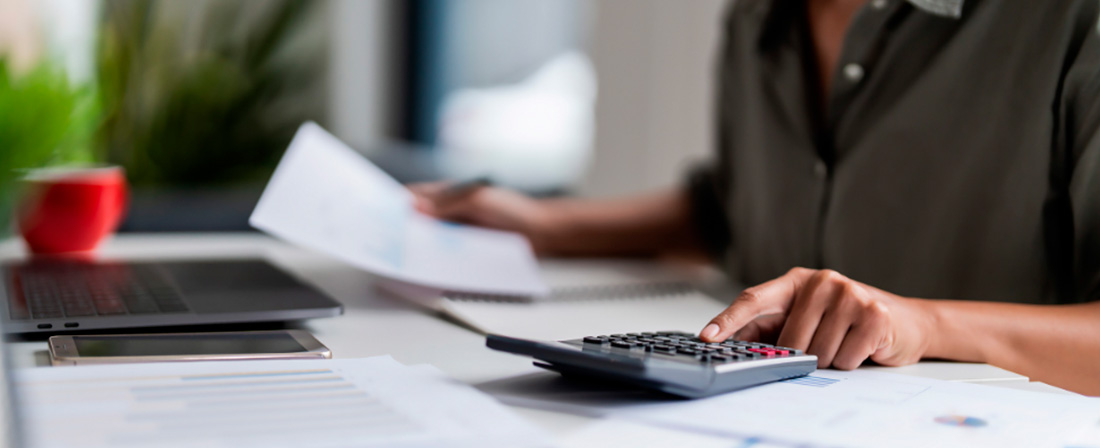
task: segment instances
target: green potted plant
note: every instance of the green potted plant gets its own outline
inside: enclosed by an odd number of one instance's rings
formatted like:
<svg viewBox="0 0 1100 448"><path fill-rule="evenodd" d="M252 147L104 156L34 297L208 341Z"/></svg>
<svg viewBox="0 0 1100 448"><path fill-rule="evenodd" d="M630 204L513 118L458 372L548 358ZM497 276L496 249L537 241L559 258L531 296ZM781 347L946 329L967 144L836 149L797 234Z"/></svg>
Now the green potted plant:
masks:
<svg viewBox="0 0 1100 448"><path fill-rule="evenodd" d="M142 231L217 229L239 230L248 228L246 220L265 182L299 125L306 120L322 120L325 56L324 3L301 0L180 2L153 0L109 0L102 3L103 13L96 55L96 78L105 116L97 138L107 161L124 167L134 192L126 230Z"/></svg>
<svg viewBox="0 0 1100 448"><path fill-rule="evenodd" d="M0 239L10 235L12 214L19 188L19 179L28 170L48 166L94 163L97 159L94 148L94 137L100 117L97 97L92 87L73 85L60 67L48 60L23 73L15 73L6 57L0 56Z"/></svg>

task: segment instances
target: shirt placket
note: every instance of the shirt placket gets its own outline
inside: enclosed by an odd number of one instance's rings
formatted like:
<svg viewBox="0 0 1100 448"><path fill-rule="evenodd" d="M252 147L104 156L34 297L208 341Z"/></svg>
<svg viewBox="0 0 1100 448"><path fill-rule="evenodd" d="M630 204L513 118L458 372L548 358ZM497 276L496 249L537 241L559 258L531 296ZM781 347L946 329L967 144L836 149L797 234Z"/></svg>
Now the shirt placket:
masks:
<svg viewBox="0 0 1100 448"><path fill-rule="evenodd" d="M883 33L891 17L899 12L904 0L871 0L857 13L847 31L825 106L825 126L818 138L818 159L813 169L813 174L823 185L816 231L816 264L823 269L829 266L824 243L827 229L829 207L833 190L832 186L838 159L847 148L840 147L840 142L852 140L843 137L848 130L840 127L843 119L853 101L867 83L869 77L873 75L883 38ZM844 123L850 129L858 129L858 124Z"/></svg>

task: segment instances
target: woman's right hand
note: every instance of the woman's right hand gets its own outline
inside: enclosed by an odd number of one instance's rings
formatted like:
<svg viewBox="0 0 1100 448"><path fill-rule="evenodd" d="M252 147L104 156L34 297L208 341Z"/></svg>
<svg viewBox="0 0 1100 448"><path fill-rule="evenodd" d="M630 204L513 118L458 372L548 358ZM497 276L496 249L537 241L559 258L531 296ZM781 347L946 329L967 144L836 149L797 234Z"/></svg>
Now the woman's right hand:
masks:
<svg viewBox="0 0 1100 448"><path fill-rule="evenodd" d="M448 189L452 184L445 182L413 184L408 187L416 199L415 207L423 213L443 220L520 233L527 237L536 253L545 253L551 250L549 236L552 232L554 218L548 209L548 204L513 191L489 186L480 186L463 193L449 193Z"/></svg>

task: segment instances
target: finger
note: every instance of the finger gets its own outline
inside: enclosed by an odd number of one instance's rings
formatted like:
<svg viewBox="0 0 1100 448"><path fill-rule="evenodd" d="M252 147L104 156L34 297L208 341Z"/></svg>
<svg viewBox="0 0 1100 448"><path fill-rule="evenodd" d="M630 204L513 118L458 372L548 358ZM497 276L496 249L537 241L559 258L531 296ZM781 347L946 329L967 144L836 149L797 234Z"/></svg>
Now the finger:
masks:
<svg viewBox="0 0 1100 448"><path fill-rule="evenodd" d="M449 183L445 182L432 182L428 183L418 183L405 186L415 195L427 198L432 198L438 195L448 187Z"/></svg>
<svg viewBox="0 0 1100 448"><path fill-rule="evenodd" d="M832 364L839 348L847 337L853 321L851 311L839 308L831 308L826 314L814 335L809 347L805 349L806 353L818 356L818 368L827 368Z"/></svg>
<svg viewBox="0 0 1100 448"><path fill-rule="evenodd" d="M726 339L760 315L768 314L785 313L796 293L801 287L805 280L813 271L797 268L792 270L785 275L762 284L745 290L728 308L709 322L700 333L700 338L709 342L716 342Z"/></svg>
<svg viewBox="0 0 1100 448"><path fill-rule="evenodd" d="M755 342L759 342L763 333L759 319L750 322L735 333L734 332L733 338L737 340Z"/></svg>
<svg viewBox="0 0 1100 448"><path fill-rule="evenodd" d="M753 342L759 342L774 343L783 324L785 317L781 314L773 314L759 317L755 319L740 330L734 335L734 339Z"/></svg>
<svg viewBox="0 0 1100 448"><path fill-rule="evenodd" d="M433 204L433 215L446 220L471 220L478 216L480 208L480 202L476 192L462 197L446 200L435 201Z"/></svg>
<svg viewBox="0 0 1100 448"><path fill-rule="evenodd" d="M412 184L407 186L408 190L413 194L413 204L416 210L429 215L437 216L436 205L436 199L442 190L446 188L446 183L440 182L433 183L424 183Z"/></svg>
<svg viewBox="0 0 1100 448"><path fill-rule="evenodd" d="M789 314L778 339L779 345L800 350L807 350L827 309L833 305L836 296L844 281L843 277L834 271L825 270L814 273L796 296L791 306Z"/></svg>
<svg viewBox="0 0 1100 448"><path fill-rule="evenodd" d="M882 335L885 329L885 324L879 321L868 320L856 324L852 326L847 337L841 345L832 361L832 365L838 369L845 370L851 370L857 368L877 350Z"/></svg>

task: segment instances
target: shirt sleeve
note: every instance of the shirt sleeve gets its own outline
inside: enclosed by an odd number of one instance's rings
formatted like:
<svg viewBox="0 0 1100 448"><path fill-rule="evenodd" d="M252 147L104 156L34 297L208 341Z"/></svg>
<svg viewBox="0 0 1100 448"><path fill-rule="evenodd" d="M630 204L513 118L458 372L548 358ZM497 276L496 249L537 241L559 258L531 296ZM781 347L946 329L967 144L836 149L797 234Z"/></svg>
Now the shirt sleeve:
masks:
<svg viewBox="0 0 1100 448"><path fill-rule="evenodd" d="M717 171L725 168L711 164L706 164L695 167L689 174L687 178L687 187L692 214L692 221L695 227L695 232L699 237L708 255L715 260L723 260L730 247L730 232L725 203L725 185L719 180L722 176Z"/></svg>
<svg viewBox="0 0 1100 448"><path fill-rule="evenodd" d="M1067 252L1071 254L1064 263L1073 277L1065 282L1072 291L1065 291L1078 302L1100 300L1100 30L1098 26L1099 9L1096 1L1082 1L1076 25L1080 37L1074 45L1079 50L1070 53L1070 64L1064 80L1062 103L1060 110L1062 128L1060 140L1063 150L1056 153L1054 167L1061 167L1061 172L1052 173L1052 184L1064 192L1068 208L1068 219L1072 224L1067 235L1053 237L1069 245ZM1056 190L1053 196L1059 196Z"/></svg>
<svg viewBox="0 0 1100 448"><path fill-rule="evenodd" d="M723 81L728 70L733 70L733 53L735 49L732 42L733 29L741 2L735 2L728 7L723 24L724 41L722 51L717 60L715 118L716 138L713 157L709 162L695 166L688 174L686 184L696 233L700 238L704 248L714 261L725 262L733 245L730 226L729 201L731 194L730 140L727 135L729 131L726 125L731 115L729 108L729 88Z"/></svg>

